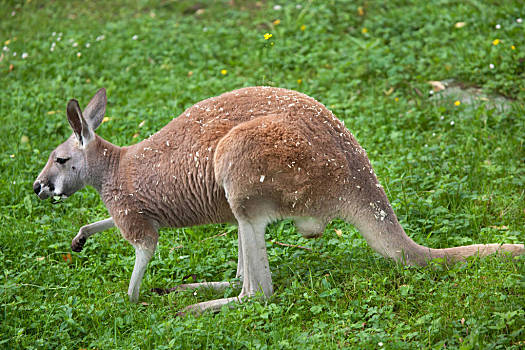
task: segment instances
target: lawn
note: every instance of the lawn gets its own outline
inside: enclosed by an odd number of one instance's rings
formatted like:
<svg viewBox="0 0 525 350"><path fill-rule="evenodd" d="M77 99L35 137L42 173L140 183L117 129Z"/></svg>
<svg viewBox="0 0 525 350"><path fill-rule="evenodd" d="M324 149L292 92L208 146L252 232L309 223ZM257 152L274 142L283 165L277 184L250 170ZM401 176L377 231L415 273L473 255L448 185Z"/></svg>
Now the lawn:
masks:
<svg viewBox="0 0 525 350"><path fill-rule="evenodd" d="M149 291L155 287L170 287L190 280L205 281L229 280L236 275L237 227L222 225L162 230L158 249L146 273L139 303L130 304L126 292L134 261L134 250L114 228L90 238L81 254L70 251L70 242L81 226L109 216L95 190L87 188L57 205L38 200L31 187L51 151L71 134L64 110L68 99L77 98L83 107L100 86L108 89L107 119L96 132L116 145L130 145L148 136L196 102L242 86L269 85L299 90L322 102L343 120L366 150L404 229L416 242L435 248L476 243L523 243L525 239L525 9L522 0L490 1L281 1L172 1L168 0L114 1L0 1L0 211L0 349L133 349L222 348L233 349L402 348L517 349L525 346L525 258L488 257L448 267L404 268L375 254L352 226L340 221L331 222L320 240L303 239L290 221L274 223L267 231L267 244L275 292L268 301L252 300L212 315L178 317L177 311L196 302L237 294L240 290L185 292L161 296ZM459 97L437 98L430 82L448 79L483 90L487 97L474 105ZM505 108L495 108L489 103L497 97L506 101Z"/></svg>

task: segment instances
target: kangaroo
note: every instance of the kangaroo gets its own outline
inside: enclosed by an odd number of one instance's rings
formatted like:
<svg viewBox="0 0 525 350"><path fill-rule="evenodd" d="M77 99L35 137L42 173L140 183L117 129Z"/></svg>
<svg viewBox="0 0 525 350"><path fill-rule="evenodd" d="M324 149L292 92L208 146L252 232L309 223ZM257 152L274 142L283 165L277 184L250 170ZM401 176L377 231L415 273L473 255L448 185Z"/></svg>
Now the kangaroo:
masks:
<svg viewBox="0 0 525 350"><path fill-rule="evenodd" d="M140 285L147 266L156 249L160 227L182 227L213 223L236 222L238 226L238 259L237 276L243 285L239 296L198 303L187 308L191 311L217 310L223 305L262 293L262 297L270 297L273 289L264 236L266 226L276 220L291 218L302 235L309 238L321 236L326 224L334 218L342 218L356 227L375 251L402 264L423 265L436 258L442 258L449 262L456 262L476 254L484 256L501 251L515 256L525 253L524 244L480 244L442 249L433 249L415 243L403 230L372 168L365 151L343 124L323 104L302 93L275 87L247 87L201 101L189 108L159 131L141 142L127 147L117 147L95 134L104 117L107 101L105 89L100 89L82 112L77 101L73 99L67 103L67 117L74 134L50 153L47 163L33 185L34 191L42 200L53 196L67 197L87 185L94 187L99 193L112 218L83 226L72 242L72 250L81 251L88 237L97 232L116 226L127 241L135 248L136 258L128 290L129 300L138 302ZM182 285L171 289L209 287L219 289L229 286L229 282L207 282Z"/></svg>

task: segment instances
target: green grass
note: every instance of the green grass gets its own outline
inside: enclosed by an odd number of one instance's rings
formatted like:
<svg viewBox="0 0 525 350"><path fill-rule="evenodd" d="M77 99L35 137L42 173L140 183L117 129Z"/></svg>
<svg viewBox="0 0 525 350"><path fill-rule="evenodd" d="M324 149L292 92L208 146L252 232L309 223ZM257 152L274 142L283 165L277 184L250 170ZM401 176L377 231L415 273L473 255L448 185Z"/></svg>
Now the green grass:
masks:
<svg viewBox="0 0 525 350"><path fill-rule="evenodd" d="M85 189L56 207L35 197L30 187L51 151L71 133L64 112L67 99L75 97L83 106L100 86L108 88L108 121L99 128L99 135L119 145L128 145L150 135L195 102L242 86L266 84L300 90L323 102L341 118L365 148L406 232L416 241L434 248L473 243L525 242L525 34L524 24L515 20L525 16L522 0L492 1L310 1L297 8L296 3L282 2L280 11L274 9L275 2L227 1L202 1L199 13L191 1L6 1L0 4L0 39L7 48L0 61L0 209L0 348L60 348L69 349L284 348L403 348L518 349L525 343L525 258L490 257L447 268L403 268L376 255L352 227L339 221L331 223L320 240L301 239L290 222L276 223L267 232L268 251L276 293L266 302L254 300L216 314L180 318L175 313L189 304L240 292L154 295L150 288L174 286L193 273L199 281L233 279L236 266L236 228L223 225L162 231L159 248L144 278L140 303L128 303L126 292L134 261L133 250L114 229L89 239L83 252L70 254L70 241L82 225L108 216L94 189ZM505 113L446 101L437 105L428 98L428 81L454 78L513 99L511 109ZM276 245L273 241L310 247L312 251Z"/></svg>

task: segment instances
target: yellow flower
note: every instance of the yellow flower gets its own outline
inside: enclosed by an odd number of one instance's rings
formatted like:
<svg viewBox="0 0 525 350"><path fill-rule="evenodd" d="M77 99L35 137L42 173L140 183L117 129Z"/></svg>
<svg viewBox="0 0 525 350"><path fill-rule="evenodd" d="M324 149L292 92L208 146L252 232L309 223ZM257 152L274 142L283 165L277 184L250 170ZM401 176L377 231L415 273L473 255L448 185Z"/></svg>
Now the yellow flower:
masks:
<svg viewBox="0 0 525 350"><path fill-rule="evenodd" d="M306 27L304 24L302 25L301 25L300 29L301 31L305 31Z"/></svg>
<svg viewBox="0 0 525 350"><path fill-rule="evenodd" d="M369 31L368 30L367 28L362 28L362 33L365 34Z"/></svg>
<svg viewBox="0 0 525 350"><path fill-rule="evenodd" d="M273 21L274 26L275 25L279 25L281 21L278 19L277 19Z"/></svg>
<svg viewBox="0 0 525 350"><path fill-rule="evenodd" d="M362 6L359 6L357 10L359 16L364 16L364 10Z"/></svg>
<svg viewBox="0 0 525 350"><path fill-rule="evenodd" d="M297 82L299 84L303 83L302 82L302 79L298 79Z"/></svg>
<svg viewBox="0 0 525 350"><path fill-rule="evenodd" d="M225 69L223 69L219 72L223 75L226 75L227 74L227 70Z"/></svg>
<svg viewBox="0 0 525 350"><path fill-rule="evenodd" d="M496 39L492 41L492 44L496 46L497 45L501 42L500 41L499 39Z"/></svg>
<svg viewBox="0 0 525 350"><path fill-rule="evenodd" d="M396 97L394 98L395 102L398 102L400 100L398 99L400 98Z"/></svg>
<svg viewBox="0 0 525 350"><path fill-rule="evenodd" d="M267 34L264 34L264 38L265 40L269 40L273 35L269 33L265 33Z"/></svg>
<svg viewBox="0 0 525 350"><path fill-rule="evenodd" d="M516 48L513 44L511 47L512 50L515 50Z"/></svg>
<svg viewBox="0 0 525 350"><path fill-rule="evenodd" d="M458 100L457 99L454 103L455 106L460 106L461 102Z"/></svg>
<svg viewBox="0 0 525 350"><path fill-rule="evenodd" d="M105 123L103 122L107 122L111 119L110 118L106 116L106 117L103 118L102 122Z"/></svg>

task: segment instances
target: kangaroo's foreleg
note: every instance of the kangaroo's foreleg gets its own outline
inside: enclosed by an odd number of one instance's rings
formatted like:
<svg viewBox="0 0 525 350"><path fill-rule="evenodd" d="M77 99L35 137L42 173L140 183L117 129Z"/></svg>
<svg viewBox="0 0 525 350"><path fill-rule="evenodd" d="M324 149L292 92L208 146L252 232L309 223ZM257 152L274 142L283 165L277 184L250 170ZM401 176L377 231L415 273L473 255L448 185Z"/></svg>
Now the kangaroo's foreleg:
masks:
<svg viewBox="0 0 525 350"><path fill-rule="evenodd" d="M109 218L86 225L81 227L77 235L73 239L71 245L72 250L76 252L80 252L82 250L87 238L96 233L106 230L115 226L113 218Z"/></svg>

